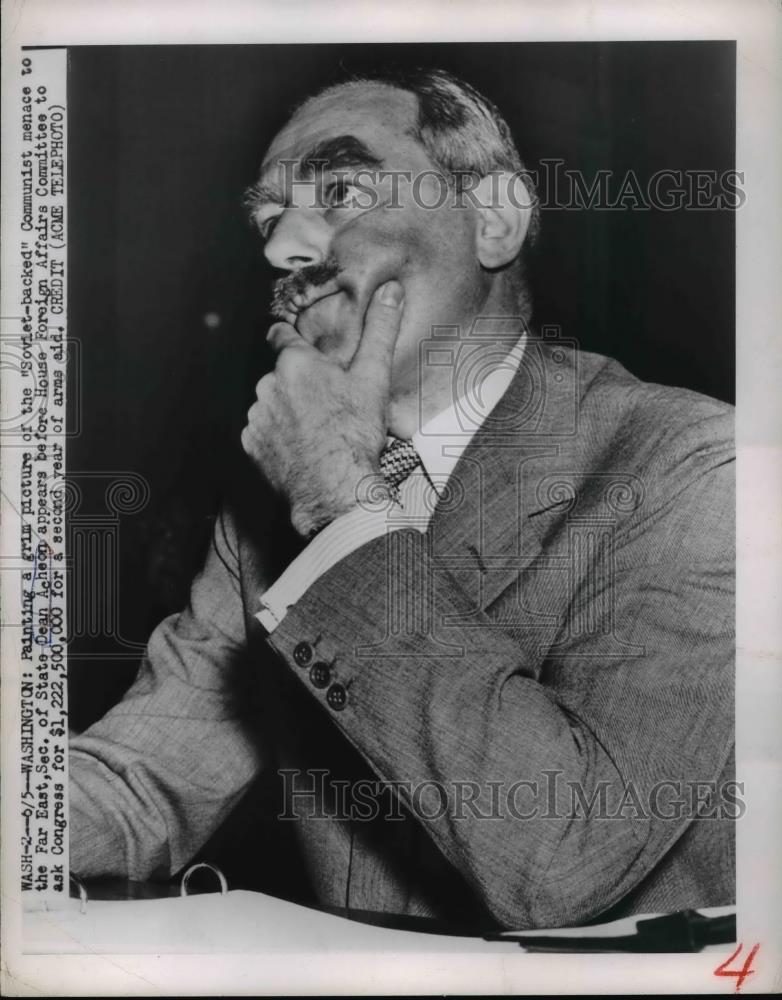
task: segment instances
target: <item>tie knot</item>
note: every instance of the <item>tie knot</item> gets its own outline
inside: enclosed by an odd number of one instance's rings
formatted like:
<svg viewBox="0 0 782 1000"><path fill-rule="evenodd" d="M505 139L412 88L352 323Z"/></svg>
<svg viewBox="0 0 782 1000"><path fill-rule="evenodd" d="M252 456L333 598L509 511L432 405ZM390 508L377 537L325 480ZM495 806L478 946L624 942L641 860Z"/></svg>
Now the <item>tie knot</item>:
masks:
<svg viewBox="0 0 782 1000"><path fill-rule="evenodd" d="M394 439L384 447L379 458L380 470L391 490L394 495L398 497L398 488L421 463L420 458L410 440Z"/></svg>

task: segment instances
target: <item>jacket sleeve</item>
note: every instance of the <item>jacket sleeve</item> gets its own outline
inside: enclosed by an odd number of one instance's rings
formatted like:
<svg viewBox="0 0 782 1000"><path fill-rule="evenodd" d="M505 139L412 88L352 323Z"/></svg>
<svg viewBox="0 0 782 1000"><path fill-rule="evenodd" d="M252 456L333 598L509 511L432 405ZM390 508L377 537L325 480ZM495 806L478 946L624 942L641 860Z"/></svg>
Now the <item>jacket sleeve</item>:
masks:
<svg viewBox="0 0 782 1000"><path fill-rule="evenodd" d="M243 728L236 705L236 682L246 644L235 540L231 537L230 520L222 514L217 520L205 566L192 585L189 605L179 614L165 619L152 634L137 677L122 701L70 744L70 869L83 876L120 875L136 879L170 875L187 862L223 820L259 770L258 750Z"/></svg>
<svg viewBox="0 0 782 1000"><path fill-rule="evenodd" d="M610 556L611 579L594 579L569 595L569 604L598 617L611 601L619 644L603 633L559 635L540 655L541 632L520 625L509 602L500 621L490 608L475 611L476 602L419 533L404 530L372 542L333 567L307 591L268 640L383 781L394 782L399 795L442 852L465 877L500 924L519 927L571 924L594 918L632 891L677 842L704 804L688 801L689 782L716 782L731 751L733 701L733 468L722 447L710 448L695 440L676 445L681 457L672 467L654 469L658 489L617 533ZM330 667L333 684L325 690L307 683L308 644Z"/></svg>

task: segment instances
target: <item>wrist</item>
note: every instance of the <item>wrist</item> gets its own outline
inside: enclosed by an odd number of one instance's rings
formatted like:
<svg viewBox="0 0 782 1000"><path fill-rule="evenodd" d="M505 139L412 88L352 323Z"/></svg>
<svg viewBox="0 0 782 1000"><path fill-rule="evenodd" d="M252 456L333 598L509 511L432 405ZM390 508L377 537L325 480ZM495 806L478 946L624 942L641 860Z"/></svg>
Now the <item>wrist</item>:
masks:
<svg viewBox="0 0 782 1000"><path fill-rule="evenodd" d="M362 501L370 484L377 490L379 484L384 482L382 475L369 461L342 463L334 460L327 475L321 477L319 482L310 482L305 490L301 490L298 497L290 497L291 523L301 537L309 539L333 521L363 505Z"/></svg>

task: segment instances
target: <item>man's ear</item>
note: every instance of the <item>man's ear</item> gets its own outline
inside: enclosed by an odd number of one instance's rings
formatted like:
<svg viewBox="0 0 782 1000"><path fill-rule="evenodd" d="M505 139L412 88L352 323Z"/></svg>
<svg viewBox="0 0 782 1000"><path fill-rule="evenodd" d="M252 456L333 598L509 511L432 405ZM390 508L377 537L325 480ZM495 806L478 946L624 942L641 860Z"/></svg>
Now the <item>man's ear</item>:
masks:
<svg viewBox="0 0 782 1000"><path fill-rule="evenodd" d="M479 215L476 231L476 251L479 262L483 267L492 270L505 266L518 256L528 230L533 206L532 198L521 176L508 172L493 172L480 180L470 192L470 200Z"/></svg>

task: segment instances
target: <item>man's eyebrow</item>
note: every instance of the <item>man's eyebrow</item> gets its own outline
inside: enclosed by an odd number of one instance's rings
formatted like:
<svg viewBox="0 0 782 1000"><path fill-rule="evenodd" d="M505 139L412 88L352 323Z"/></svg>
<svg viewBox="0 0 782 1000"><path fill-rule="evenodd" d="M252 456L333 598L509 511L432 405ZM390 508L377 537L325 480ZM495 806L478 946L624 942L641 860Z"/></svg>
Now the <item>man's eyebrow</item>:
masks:
<svg viewBox="0 0 782 1000"><path fill-rule="evenodd" d="M334 171L362 166L371 169L380 169L384 161L370 150L362 140L350 134L344 134L321 141L300 158L279 161L285 164L290 164L296 167L296 175L301 179L309 179L322 171ZM243 204L252 222L259 210L269 204L281 206L286 204L286 194L275 184L258 181L246 189L243 199Z"/></svg>
<svg viewBox="0 0 782 1000"><path fill-rule="evenodd" d="M242 201L243 206L247 210L251 220L253 220L257 212L267 204L281 205L285 200L279 189L275 186L258 181L248 187L244 193Z"/></svg>
<svg viewBox="0 0 782 1000"><path fill-rule="evenodd" d="M300 161L300 172L303 177L309 177L321 170L336 170L361 166L376 169L382 167L383 161L367 147L363 141L352 135L344 134L324 140L311 149Z"/></svg>

